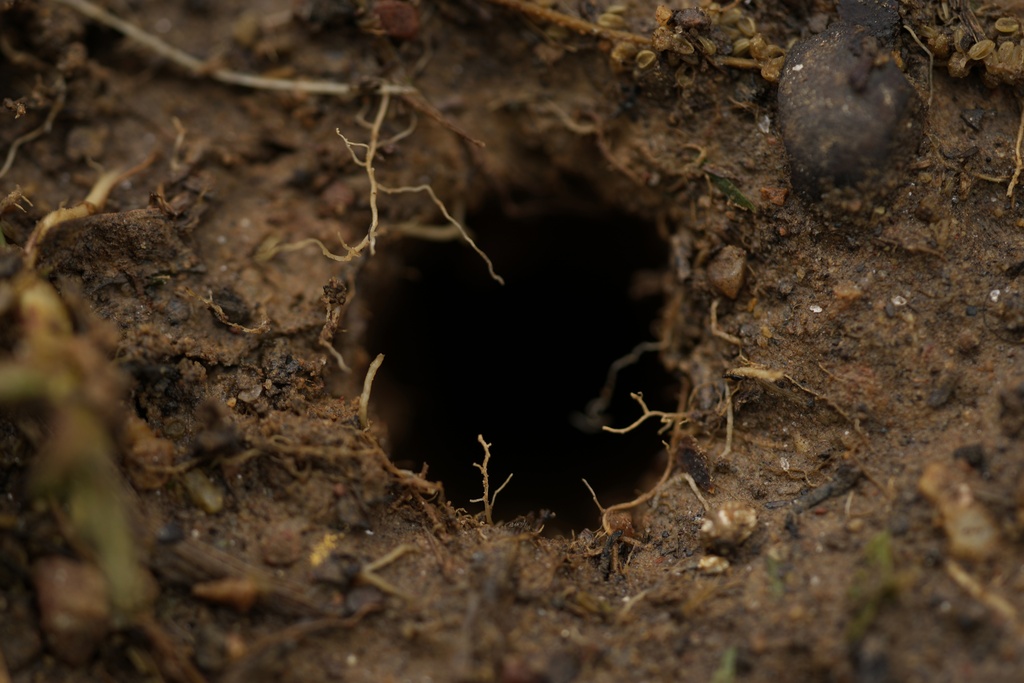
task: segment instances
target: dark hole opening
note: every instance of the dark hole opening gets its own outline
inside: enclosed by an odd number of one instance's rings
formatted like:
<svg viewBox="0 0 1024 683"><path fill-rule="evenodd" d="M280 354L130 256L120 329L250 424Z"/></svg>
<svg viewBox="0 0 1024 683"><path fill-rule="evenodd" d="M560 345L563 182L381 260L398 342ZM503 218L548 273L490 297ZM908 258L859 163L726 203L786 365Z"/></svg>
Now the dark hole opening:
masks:
<svg viewBox="0 0 1024 683"><path fill-rule="evenodd" d="M481 475L472 465L484 456L476 434L491 443L490 477L492 493L511 472L515 477L498 498L493 513L498 521L546 508L557 515L546 528L556 533L598 526L599 514L581 480L586 477L605 506L632 498L645 476L662 465L656 461L661 448L656 420L625 436L579 429L578 421L604 384L610 364L642 342L653 340L652 326L661 304L661 297L630 295L639 272L654 275L665 263L665 246L650 223L598 207L590 212L548 210L539 215L508 217L496 205L468 218L479 244L508 283L503 287L488 279L484 263L464 245L407 240L397 247L405 270L369 282L371 319L367 340L368 352L387 354L374 385L374 407L388 426L394 459L414 469L427 462L431 479L443 481L448 500L473 512L482 508L468 501L481 496ZM629 391L642 391L650 406L672 407L673 383L654 353L618 374L616 391L605 415L614 426L625 426L641 414L629 395Z"/></svg>

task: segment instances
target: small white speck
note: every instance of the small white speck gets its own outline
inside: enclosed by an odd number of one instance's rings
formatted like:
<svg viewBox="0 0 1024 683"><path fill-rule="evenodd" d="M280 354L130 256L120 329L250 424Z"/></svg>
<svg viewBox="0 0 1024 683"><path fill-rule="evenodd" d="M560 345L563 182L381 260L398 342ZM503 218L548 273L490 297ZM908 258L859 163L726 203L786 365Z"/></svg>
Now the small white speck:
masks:
<svg viewBox="0 0 1024 683"><path fill-rule="evenodd" d="M814 313L820 313L824 310L823 309L820 305L814 304L813 304L809 306L809 310Z"/></svg>
<svg viewBox="0 0 1024 683"><path fill-rule="evenodd" d="M891 298L891 302L894 306L899 307L903 306L907 304L907 300L903 296L897 295Z"/></svg>
<svg viewBox="0 0 1024 683"><path fill-rule="evenodd" d="M804 63L800 63L793 66L792 70L793 72L797 72L801 71L804 67Z"/></svg>
<svg viewBox="0 0 1024 683"><path fill-rule="evenodd" d="M227 243L227 237L223 235L219 235L216 239L217 243L221 245L223 245Z"/></svg>
<svg viewBox="0 0 1024 683"><path fill-rule="evenodd" d="M998 289L994 289L989 292L989 299L994 303L998 302L1002 291Z"/></svg>
<svg viewBox="0 0 1024 683"><path fill-rule="evenodd" d="M757 124L758 128L762 133L766 135L770 133L771 124L771 120L768 115L764 115L758 120Z"/></svg>
<svg viewBox="0 0 1024 683"><path fill-rule="evenodd" d="M368 536L373 536L374 534L375 533L371 530L367 529L364 533Z"/></svg>
<svg viewBox="0 0 1024 683"><path fill-rule="evenodd" d="M349 653L346 658L346 664L350 667L355 667L358 663L358 659L356 655Z"/></svg>
<svg viewBox="0 0 1024 683"><path fill-rule="evenodd" d="M570 632L568 629L564 629L560 631L560 635L563 639L568 638L569 638L570 634Z"/></svg>

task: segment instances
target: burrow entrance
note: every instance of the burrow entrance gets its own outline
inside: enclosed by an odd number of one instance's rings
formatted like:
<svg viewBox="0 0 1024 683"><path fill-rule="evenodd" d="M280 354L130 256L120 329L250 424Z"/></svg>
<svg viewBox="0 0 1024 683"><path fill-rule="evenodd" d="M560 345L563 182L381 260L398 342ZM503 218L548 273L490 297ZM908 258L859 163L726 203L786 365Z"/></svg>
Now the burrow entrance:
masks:
<svg viewBox="0 0 1024 683"><path fill-rule="evenodd" d="M492 446L491 472L492 490L512 471L514 478L495 503L496 520L547 509L557 514L546 528L561 533L599 525L599 514L581 480L586 477L605 505L629 499L654 469L661 446L653 423L624 436L587 428L585 409L604 387L609 365L639 343L653 339L652 325L663 302L659 294L637 295L638 279L654 280L665 262L666 247L650 223L598 207L591 211L548 210L510 217L493 206L467 218L479 242L507 283L504 287L488 279L484 263L464 245L427 243L409 240L399 246L404 271L387 275L386 284L368 285L372 318L367 338L368 352L387 354L374 385L374 405L388 426L394 459L413 469L427 462L431 479L443 481L448 500L473 512L481 507L468 501L481 495L481 478L473 464L484 457L476 436L481 433ZM617 389L605 415L614 426L624 426L641 414L628 392L641 390L652 405L673 406L675 385L653 352L618 374Z"/></svg>

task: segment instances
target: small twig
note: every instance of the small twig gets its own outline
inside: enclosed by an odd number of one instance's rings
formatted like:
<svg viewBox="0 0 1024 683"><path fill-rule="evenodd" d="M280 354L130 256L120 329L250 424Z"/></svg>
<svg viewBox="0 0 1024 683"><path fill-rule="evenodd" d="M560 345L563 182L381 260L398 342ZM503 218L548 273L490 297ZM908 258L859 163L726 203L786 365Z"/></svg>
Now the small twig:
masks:
<svg viewBox="0 0 1024 683"><path fill-rule="evenodd" d="M359 415L360 425L364 431L369 428L368 407L374 378L384 359L384 354L380 353L371 363L366 374L360 399Z"/></svg>
<svg viewBox="0 0 1024 683"><path fill-rule="evenodd" d="M488 469L489 461L491 456L490 449L491 444L486 443L481 435L478 435L478 441L484 449L485 454L482 464L474 463L474 467L478 469L482 474L483 486L483 497L469 500L473 503L482 502L484 506L484 514L487 524L493 525L492 511L497 496L513 478L513 474L509 475L501 486L491 495L489 492L489 476Z"/></svg>
<svg viewBox="0 0 1024 683"><path fill-rule="evenodd" d="M680 413L670 413L662 411L653 411L649 409L644 401L641 393L631 393L629 396L639 403L643 413L640 417L627 427L623 428L615 428L603 425L602 430L608 432L616 434L625 434L630 432L649 419L653 417L659 418L663 425L659 432L661 433L675 425L677 421L682 422L686 419L684 414Z"/></svg>
<svg viewBox="0 0 1024 683"><path fill-rule="evenodd" d="M485 1L517 11L535 20L558 25L581 34L602 37L619 42L629 42L641 45L651 45L651 37L603 27L577 17L573 17L525 0L487 0Z"/></svg>
<svg viewBox="0 0 1024 683"><path fill-rule="evenodd" d="M204 75L218 82L255 89L278 91L293 91L327 95L348 96L358 94L359 88L350 84L329 81L278 79L258 76L226 69L208 69L206 63L195 57L132 24L117 17L87 0L54 0L74 9L82 14L115 30L161 56L198 75ZM385 83L377 86L375 91L382 95L401 95L416 92L414 87Z"/></svg>
<svg viewBox="0 0 1024 683"><path fill-rule="evenodd" d="M9 148L5 162L0 171L0 178L4 177L11 167L21 146L51 131L56 117L65 104L66 94L66 85L62 77L56 82L57 93L52 106L41 126L15 139Z"/></svg>

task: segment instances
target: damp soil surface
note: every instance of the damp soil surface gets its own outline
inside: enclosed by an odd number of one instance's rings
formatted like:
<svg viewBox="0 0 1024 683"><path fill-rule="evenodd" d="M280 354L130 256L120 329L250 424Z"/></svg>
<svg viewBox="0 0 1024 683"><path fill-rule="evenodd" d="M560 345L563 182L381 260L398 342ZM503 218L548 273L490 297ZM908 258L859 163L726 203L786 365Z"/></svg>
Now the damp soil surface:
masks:
<svg viewBox="0 0 1024 683"><path fill-rule="evenodd" d="M311 0L107 2L2 0L0 10L0 503L0 681L259 681L904 681L1017 680L1024 662L1024 188L1016 187L1021 165L1024 18L1013 3L796 0L662 6L646 0Z"/></svg>

